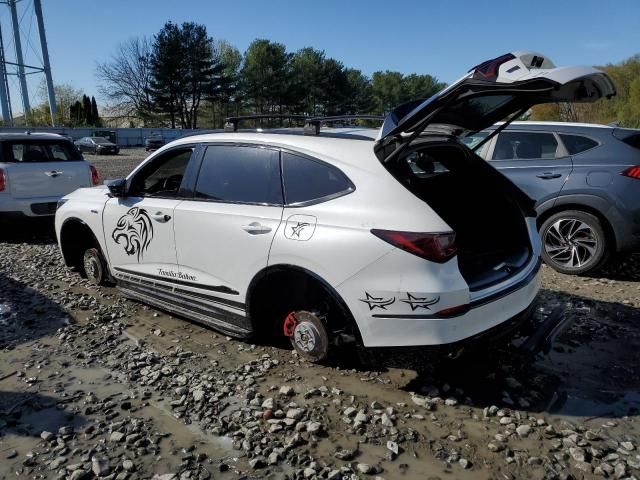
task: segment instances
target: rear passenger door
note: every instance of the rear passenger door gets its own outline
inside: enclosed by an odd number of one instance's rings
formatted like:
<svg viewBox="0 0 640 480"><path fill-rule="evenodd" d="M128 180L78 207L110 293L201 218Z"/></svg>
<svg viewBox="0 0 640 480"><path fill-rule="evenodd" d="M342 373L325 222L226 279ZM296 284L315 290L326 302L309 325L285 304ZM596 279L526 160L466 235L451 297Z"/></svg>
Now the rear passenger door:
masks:
<svg viewBox="0 0 640 480"><path fill-rule="evenodd" d="M508 130L499 134L488 154L491 164L502 173L510 179L538 204L557 197L562 189L573 169L572 161L556 134L551 132L515 131Z"/></svg>
<svg viewBox="0 0 640 480"><path fill-rule="evenodd" d="M182 279L189 283L188 289L198 296L215 297L222 307L232 309L243 306L246 290L250 281L256 273L267 265L271 243L282 219L283 199L280 166L280 154L278 150L256 146L219 144L206 146L194 187L192 198L183 201L175 210L175 232L177 256Z"/></svg>

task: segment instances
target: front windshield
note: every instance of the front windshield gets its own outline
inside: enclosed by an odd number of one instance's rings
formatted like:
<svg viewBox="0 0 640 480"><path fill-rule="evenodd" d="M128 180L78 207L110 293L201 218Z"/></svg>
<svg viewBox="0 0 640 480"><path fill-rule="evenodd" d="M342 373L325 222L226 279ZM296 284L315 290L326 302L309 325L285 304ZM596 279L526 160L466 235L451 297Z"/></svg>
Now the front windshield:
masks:
<svg viewBox="0 0 640 480"><path fill-rule="evenodd" d="M103 137L92 137L92 140L97 144L102 144L111 143L109 140Z"/></svg>

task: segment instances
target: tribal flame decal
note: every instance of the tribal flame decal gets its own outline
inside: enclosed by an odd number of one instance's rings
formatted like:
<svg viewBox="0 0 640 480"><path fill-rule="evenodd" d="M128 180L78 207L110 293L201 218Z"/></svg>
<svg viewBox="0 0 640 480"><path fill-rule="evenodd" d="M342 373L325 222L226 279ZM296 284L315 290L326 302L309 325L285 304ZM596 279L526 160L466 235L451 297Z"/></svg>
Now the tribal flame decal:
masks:
<svg viewBox="0 0 640 480"><path fill-rule="evenodd" d="M112 238L116 244L121 244L124 248L128 256L136 255L138 263L142 257L144 253L148 248L153 237L153 226L149 216L145 210L137 207L131 207L118 221L116 227L112 233Z"/></svg>

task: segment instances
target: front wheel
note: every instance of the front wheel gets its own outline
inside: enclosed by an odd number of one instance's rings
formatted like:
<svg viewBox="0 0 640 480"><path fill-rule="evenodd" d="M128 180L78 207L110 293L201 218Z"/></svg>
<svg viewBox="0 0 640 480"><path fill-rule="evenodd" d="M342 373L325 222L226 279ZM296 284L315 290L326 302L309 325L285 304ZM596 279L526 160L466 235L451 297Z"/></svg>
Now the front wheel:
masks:
<svg viewBox="0 0 640 480"><path fill-rule="evenodd" d="M290 312L285 320L284 327L284 333L290 340L291 344L300 356L312 362L319 363L328 359L329 349L329 336L325 325L319 316L314 313L303 310Z"/></svg>
<svg viewBox="0 0 640 480"><path fill-rule="evenodd" d="M565 274L578 275L589 273L594 271L603 265L607 256L607 239L600 220L592 214L576 210L567 210L553 215L546 220L540 229L542 244L542 257L545 263L557 271Z"/></svg>
<svg viewBox="0 0 640 480"><path fill-rule="evenodd" d="M83 258L83 271L89 282L95 285L105 285L108 281L108 276L106 266L106 262L100 250L96 248L90 248L85 251Z"/></svg>

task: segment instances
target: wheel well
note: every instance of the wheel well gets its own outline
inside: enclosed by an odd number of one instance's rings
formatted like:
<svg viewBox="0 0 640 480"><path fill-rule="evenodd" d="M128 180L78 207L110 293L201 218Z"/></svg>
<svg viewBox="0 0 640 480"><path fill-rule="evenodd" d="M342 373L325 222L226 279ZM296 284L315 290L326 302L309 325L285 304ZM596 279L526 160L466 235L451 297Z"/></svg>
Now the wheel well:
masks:
<svg viewBox="0 0 640 480"><path fill-rule="evenodd" d="M359 331L349 309L336 291L326 282L316 275L303 268L292 266L275 266L262 271L252 280L247 293L247 312L251 320L254 330L259 336L263 335L279 337L283 335L283 323L286 315L292 311L301 310L326 309L326 319L328 331L334 334L344 334L348 336L353 336L355 340L360 340Z"/></svg>
<svg viewBox="0 0 640 480"><path fill-rule="evenodd" d="M563 211L572 210L580 211L594 215L595 217L599 219L603 228L608 241L612 247L612 251L617 251L617 245L615 232L612 226L606 217L597 209L581 204L562 204L553 207L540 214L537 218L537 228L539 230L544 222L550 217L555 214Z"/></svg>
<svg viewBox="0 0 640 480"><path fill-rule="evenodd" d="M100 248L100 245L91 229L85 223L78 219L69 219L62 225L60 236L60 243L63 256L66 265L72 268L81 270L84 252L87 248L94 247Z"/></svg>

